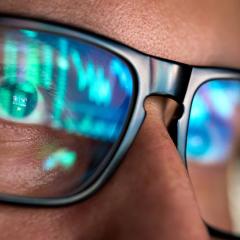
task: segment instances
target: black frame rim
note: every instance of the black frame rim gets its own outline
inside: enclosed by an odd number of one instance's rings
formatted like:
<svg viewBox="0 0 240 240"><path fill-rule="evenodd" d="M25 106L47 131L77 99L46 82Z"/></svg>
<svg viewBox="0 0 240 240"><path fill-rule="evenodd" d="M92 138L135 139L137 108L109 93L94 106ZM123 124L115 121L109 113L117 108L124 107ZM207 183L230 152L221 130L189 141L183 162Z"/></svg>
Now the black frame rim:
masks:
<svg viewBox="0 0 240 240"><path fill-rule="evenodd" d="M101 42L104 46L108 45L112 46L106 50L115 49L114 53L132 63L131 60L135 58L137 60L139 57L140 62L145 58L145 63L149 62L149 58L153 57L141 52L126 45L91 32L64 24L53 22L21 16L17 16L10 14L1 14L0 23L15 22L27 23L40 24L43 28L49 24L53 29L64 30L64 29L69 33L89 35L91 39L96 38L96 42L102 47ZM188 107L185 107L188 102L195 84L193 80L198 76L204 77L203 76L210 71L217 73L221 76L222 75L233 76L240 80L240 72L236 69L206 67L208 68L200 67L193 67L193 69L184 101L185 111L178 123L178 144L180 139L183 142L178 145L179 151L185 164L186 164L185 153L186 130L184 134L184 129L186 128L188 120L187 116L189 111ZM0 201L4 203L10 203L30 206L55 207L70 204L84 200L91 196L104 184L117 168L121 161L116 161L115 164L110 167L105 175L90 191L86 191L81 197L74 197L60 200L45 199L45 201L42 199L16 198L0 194ZM240 239L239 237L234 237L233 235L219 231L208 226L209 231L213 236L231 239ZM144 120L145 116L144 110L140 111L139 122L136 127L136 131L134 134L133 139ZM139 84L140 82L139 69L133 66L136 71ZM166 61L170 63L175 63L181 65L181 64L174 61L159 59L159 61ZM136 98L136 103L143 99L138 96ZM145 77L149 74L146 69L144 72ZM129 126L126 126L127 130L125 136L129 130ZM134 115L133 118L129 123L130 126L132 121L134 121ZM125 151L126 152L131 144L129 144ZM120 158L124 154L118 154ZM125 54L122 53L126 50ZM202 84L204 81L202 78Z"/></svg>

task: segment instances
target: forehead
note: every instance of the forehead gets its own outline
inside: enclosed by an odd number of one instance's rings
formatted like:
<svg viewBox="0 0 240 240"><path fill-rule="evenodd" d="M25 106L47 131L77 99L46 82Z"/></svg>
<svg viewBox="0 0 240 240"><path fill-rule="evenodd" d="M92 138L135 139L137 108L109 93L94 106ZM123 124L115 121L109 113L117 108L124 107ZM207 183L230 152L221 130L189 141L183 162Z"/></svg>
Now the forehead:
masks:
<svg viewBox="0 0 240 240"><path fill-rule="evenodd" d="M0 12L33 17L44 19L57 21L88 29L124 43L146 53L165 58L195 65L211 65L233 67L240 68L240 50L239 46L240 38L240 30L239 26L240 18L239 12L240 8L240 0L204 0L200 1L186 0L136 0L132 1L126 0L53 0L49 1L37 0L6 0L0 2Z"/></svg>

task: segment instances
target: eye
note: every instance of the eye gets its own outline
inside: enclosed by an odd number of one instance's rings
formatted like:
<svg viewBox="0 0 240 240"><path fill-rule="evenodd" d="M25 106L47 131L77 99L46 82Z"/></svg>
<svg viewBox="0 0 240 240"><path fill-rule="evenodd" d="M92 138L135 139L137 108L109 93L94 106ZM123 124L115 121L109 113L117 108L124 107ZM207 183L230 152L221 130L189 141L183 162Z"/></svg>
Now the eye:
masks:
<svg viewBox="0 0 240 240"><path fill-rule="evenodd" d="M0 84L0 118L9 121L28 124L40 124L45 122L46 112L46 108L44 98L40 90L29 82L17 83L10 83L6 81Z"/></svg>
<svg viewBox="0 0 240 240"><path fill-rule="evenodd" d="M135 97L134 78L134 69L123 59L113 52L87 41L53 33L12 28L12 29L2 30L0 38L0 118L9 122L0 136L5 134L11 136L2 145L0 141L0 160L5 160L2 168L6 169L5 173L10 173L16 169L17 174L15 178L19 179L19 185L14 184L15 179L7 176L1 178L0 185L0 191L21 196L50 197L68 196L80 191L97 178L104 168L109 164L111 156L115 150L127 125L128 120L131 114ZM20 136L18 141L16 134Z"/></svg>

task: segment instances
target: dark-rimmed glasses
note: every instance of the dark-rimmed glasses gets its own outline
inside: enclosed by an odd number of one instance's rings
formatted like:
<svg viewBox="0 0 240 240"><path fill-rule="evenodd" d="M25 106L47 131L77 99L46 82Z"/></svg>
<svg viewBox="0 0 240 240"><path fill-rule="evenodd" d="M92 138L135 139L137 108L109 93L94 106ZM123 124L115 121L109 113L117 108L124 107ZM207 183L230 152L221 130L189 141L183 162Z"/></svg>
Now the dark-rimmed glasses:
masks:
<svg viewBox="0 0 240 240"><path fill-rule="evenodd" d="M232 146L231 142L234 130L231 120L240 105L240 71L228 69L195 67L150 56L116 42L94 34L58 25L31 20L8 17L0 17L0 58L1 62L0 93L0 162L0 200L6 202L43 206L58 206L81 201L95 193L108 179L120 163L123 156L133 141L146 115L142 104L148 95L161 95L174 100L182 106L184 110L178 121L177 145L182 158L194 162L218 161ZM220 128L222 138L216 137ZM10 144L13 151L9 151Z"/></svg>

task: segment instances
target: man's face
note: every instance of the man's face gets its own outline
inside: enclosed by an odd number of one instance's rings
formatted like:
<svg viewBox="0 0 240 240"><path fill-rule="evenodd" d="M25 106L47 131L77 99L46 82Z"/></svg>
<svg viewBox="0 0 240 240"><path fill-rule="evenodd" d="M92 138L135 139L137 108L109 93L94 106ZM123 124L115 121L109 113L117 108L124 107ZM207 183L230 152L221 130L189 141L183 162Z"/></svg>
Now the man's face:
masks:
<svg viewBox="0 0 240 240"><path fill-rule="evenodd" d="M0 225L1 239L81 239L85 240L116 239L122 240L131 239L152 239L208 239L184 166L163 122L164 98L152 97L146 101L145 106L147 116L139 133L118 170L105 186L95 195L84 202L69 207L48 209L34 208L24 208L5 205L0 206ZM239 0L212 0L192 1L174 0L170 1L158 0L136 0L132 1L104 0L54 0L50 1L34 0L7 0L0 2L0 12L26 16L66 23L93 31L126 44L148 54L193 65L220 66L240 68L240 52L239 45L240 39L239 16L240 4Z"/></svg>

